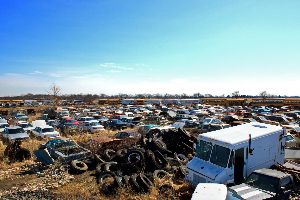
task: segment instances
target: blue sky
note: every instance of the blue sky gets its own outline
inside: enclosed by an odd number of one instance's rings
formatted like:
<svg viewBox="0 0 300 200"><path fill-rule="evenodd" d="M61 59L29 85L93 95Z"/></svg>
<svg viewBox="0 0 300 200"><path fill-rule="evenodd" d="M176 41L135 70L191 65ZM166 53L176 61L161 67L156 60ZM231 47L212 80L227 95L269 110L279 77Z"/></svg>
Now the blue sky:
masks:
<svg viewBox="0 0 300 200"><path fill-rule="evenodd" d="M63 93L105 93L109 94L126 93L186 93L191 94L196 92L223 95L238 90L243 94L257 94L264 90L274 94L299 95L300 76L300 1L258 0L190 0L186 1L172 0L153 0L149 1L133 0L102 0L96 1L74 0L25 0L0 1L0 96L30 93L45 93L52 83L60 85Z"/></svg>

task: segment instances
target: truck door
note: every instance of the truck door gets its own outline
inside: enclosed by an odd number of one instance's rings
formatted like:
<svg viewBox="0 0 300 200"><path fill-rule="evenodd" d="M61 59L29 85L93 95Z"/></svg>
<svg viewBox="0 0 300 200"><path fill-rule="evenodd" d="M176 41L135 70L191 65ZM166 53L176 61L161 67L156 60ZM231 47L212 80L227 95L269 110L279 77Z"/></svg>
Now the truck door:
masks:
<svg viewBox="0 0 300 200"><path fill-rule="evenodd" d="M244 178L243 176L244 168L244 148L239 149L235 150L234 168L234 180L235 184L239 184L243 182Z"/></svg>

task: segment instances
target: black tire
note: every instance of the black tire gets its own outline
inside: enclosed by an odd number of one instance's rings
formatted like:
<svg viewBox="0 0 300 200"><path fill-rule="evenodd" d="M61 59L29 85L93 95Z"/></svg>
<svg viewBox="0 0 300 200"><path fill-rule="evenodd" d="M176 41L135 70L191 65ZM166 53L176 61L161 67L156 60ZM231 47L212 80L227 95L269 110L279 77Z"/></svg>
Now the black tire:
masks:
<svg viewBox="0 0 300 200"><path fill-rule="evenodd" d="M175 153L174 155L175 157L180 163L185 164L188 162L188 159L185 155L181 154L177 154Z"/></svg>
<svg viewBox="0 0 300 200"><path fill-rule="evenodd" d="M112 172L103 172L99 174L97 178L97 182L100 188L100 190L103 194L108 195L115 194L118 187L122 186L121 185L120 179Z"/></svg>
<svg viewBox="0 0 300 200"><path fill-rule="evenodd" d="M154 154L157 162L159 162L162 166L162 168L167 166L168 164L169 166L169 163L166 159L162 154L160 151L154 151Z"/></svg>
<svg viewBox="0 0 300 200"><path fill-rule="evenodd" d="M167 157L166 160L168 161L169 165L174 166L178 166L178 168L181 164L181 163L178 159L174 158Z"/></svg>
<svg viewBox="0 0 300 200"><path fill-rule="evenodd" d="M104 163L105 162L98 154L94 154L94 159L96 163Z"/></svg>
<svg viewBox="0 0 300 200"><path fill-rule="evenodd" d="M130 150L126 155L126 159L127 163L131 164L139 168L141 172L143 170L145 166L145 162L144 153L139 150Z"/></svg>
<svg viewBox="0 0 300 200"><path fill-rule="evenodd" d="M121 149L116 152L116 156L121 157L121 158L125 156L127 153L127 149Z"/></svg>
<svg viewBox="0 0 300 200"><path fill-rule="evenodd" d="M147 158L147 162L146 169L148 171L153 171L158 169L162 169L164 167L164 163L163 165L162 161L156 159L155 155L154 154L151 150L147 150L145 154Z"/></svg>
<svg viewBox="0 0 300 200"><path fill-rule="evenodd" d="M187 170L185 166L181 166L177 169L176 176L176 177L181 179L185 178L185 177L187 174Z"/></svg>
<svg viewBox="0 0 300 200"><path fill-rule="evenodd" d="M142 188L137 181L137 177L138 175L137 174L133 174L130 178L130 180L132 187L136 192L140 192L143 191Z"/></svg>
<svg viewBox="0 0 300 200"><path fill-rule="evenodd" d="M168 151L166 143L161 139L155 138L149 138L149 142L148 142L147 146L150 150L155 151L157 150L163 153L164 154L170 155L170 156L174 154L169 150Z"/></svg>
<svg viewBox="0 0 300 200"><path fill-rule="evenodd" d="M88 170L88 168L87 164L81 161L77 160L72 160L74 161L71 161L70 165L73 172L78 173L82 173Z"/></svg>
<svg viewBox="0 0 300 200"><path fill-rule="evenodd" d="M102 163L97 164L96 168L96 172L99 174L102 172L104 172L104 167L106 163L106 162Z"/></svg>
<svg viewBox="0 0 300 200"><path fill-rule="evenodd" d="M126 186L130 184L130 176L126 175L122 177L122 181L125 186L126 184Z"/></svg>
<svg viewBox="0 0 300 200"><path fill-rule="evenodd" d="M104 158L106 161L110 161L116 156L116 152L114 150L110 149L106 149L104 152Z"/></svg>
<svg viewBox="0 0 300 200"><path fill-rule="evenodd" d="M104 165L104 171L111 171L115 173L117 175L122 175L122 172L120 168L119 167L117 162L110 162L105 164Z"/></svg>
<svg viewBox="0 0 300 200"><path fill-rule="evenodd" d="M170 174L164 170L155 170L153 173L153 178L156 179L163 179L169 176L170 176Z"/></svg>
<svg viewBox="0 0 300 200"><path fill-rule="evenodd" d="M141 173L141 175L140 173L137 177L137 180L139 184L139 185L143 190L144 192L148 192L151 187L153 187L153 184L145 175Z"/></svg>

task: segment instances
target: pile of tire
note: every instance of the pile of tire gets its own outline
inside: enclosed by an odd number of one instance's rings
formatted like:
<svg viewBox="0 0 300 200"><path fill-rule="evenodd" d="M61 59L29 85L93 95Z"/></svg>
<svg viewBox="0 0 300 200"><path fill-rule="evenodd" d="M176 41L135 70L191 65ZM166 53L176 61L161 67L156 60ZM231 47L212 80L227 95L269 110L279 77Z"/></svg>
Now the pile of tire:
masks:
<svg viewBox="0 0 300 200"><path fill-rule="evenodd" d="M124 149L120 149L116 151L111 149L106 149L97 159L98 163L96 167L97 177L97 181L102 192L107 195L114 194L120 186L130 186L134 191L143 193L148 192L153 185L154 179L162 179L166 177L170 177L178 180L183 179L186 175L186 168L185 166L188 161L189 154L193 154L193 142L189 135L181 130L176 133L170 138L165 137L171 133L154 133L146 135L139 144L134 147ZM183 148L183 143L189 146L187 148ZM175 139L172 137L177 137L180 139ZM172 141L176 144L171 144Z"/></svg>

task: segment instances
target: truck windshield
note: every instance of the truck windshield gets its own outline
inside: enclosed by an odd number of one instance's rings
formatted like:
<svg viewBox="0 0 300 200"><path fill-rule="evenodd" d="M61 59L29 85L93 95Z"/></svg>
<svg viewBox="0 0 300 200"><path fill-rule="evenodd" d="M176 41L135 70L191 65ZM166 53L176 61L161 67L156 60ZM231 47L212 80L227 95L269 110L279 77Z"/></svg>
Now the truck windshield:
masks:
<svg viewBox="0 0 300 200"><path fill-rule="evenodd" d="M279 188L279 179L277 178L254 172L248 177L245 183L253 187L259 188L263 190L268 191L275 193L277 192L277 188Z"/></svg>
<svg viewBox="0 0 300 200"><path fill-rule="evenodd" d="M201 159L207 161L209 160L212 148L212 144L211 142L207 142L202 140L200 140L196 147L196 156Z"/></svg>
<svg viewBox="0 0 300 200"><path fill-rule="evenodd" d="M220 166L224 168L226 168L228 162L230 151L230 149L215 144L213 147L213 149L211 155L210 162L216 165Z"/></svg>

